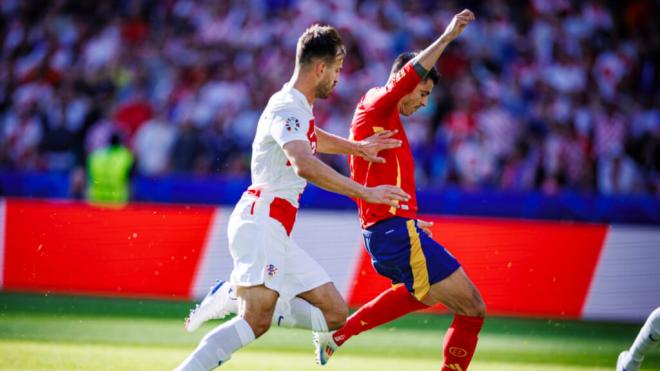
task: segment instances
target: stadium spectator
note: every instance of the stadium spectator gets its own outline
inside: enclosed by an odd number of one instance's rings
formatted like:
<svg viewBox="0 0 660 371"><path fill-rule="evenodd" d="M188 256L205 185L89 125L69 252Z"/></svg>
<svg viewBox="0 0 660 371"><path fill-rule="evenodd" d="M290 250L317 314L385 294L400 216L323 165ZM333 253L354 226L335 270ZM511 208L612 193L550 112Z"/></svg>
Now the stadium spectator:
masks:
<svg viewBox="0 0 660 371"><path fill-rule="evenodd" d="M139 128L136 133L134 138L133 147L136 157L138 171L143 174L149 176L160 175L166 172L169 166L170 153L176 138L176 132L171 123L167 121L160 115L157 116L148 121Z"/></svg>
<svg viewBox="0 0 660 371"><path fill-rule="evenodd" d="M129 200L130 194L130 187L129 178L134 165L134 160L133 155L130 150L123 145L120 135L116 133L111 135L109 144L93 151L88 158L88 183L87 192L88 200L93 203L106 204L124 204Z"/></svg>

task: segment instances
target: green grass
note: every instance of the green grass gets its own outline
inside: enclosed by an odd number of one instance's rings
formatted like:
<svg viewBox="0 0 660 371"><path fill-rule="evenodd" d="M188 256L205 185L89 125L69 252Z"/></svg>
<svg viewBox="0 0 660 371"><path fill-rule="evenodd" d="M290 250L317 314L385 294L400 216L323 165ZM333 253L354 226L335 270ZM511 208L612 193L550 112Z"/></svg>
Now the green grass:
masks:
<svg viewBox="0 0 660 371"><path fill-rule="evenodd" d="M0 370L171 370L192 351L203 335L219 323L208 323L192 335L184 331L182 319L190 307L188 302L93 298L10 293L0 293ZM566 370L612 370L619 351L629 346L639 329L640 324L619 324L499 318L489 318L482 332L478 349L471 370L539 370L543 371ZM364 371L375 370L437 370L441 356L442 337L451 317L418 314L406 316L402 319L354 338L339 351L324 370ZM227 370L322 370L314 364L310 331L274 328L267 334L236 354L222 369ZM645 359L643 370L660 370L660 349L655 349Z"/></svg>

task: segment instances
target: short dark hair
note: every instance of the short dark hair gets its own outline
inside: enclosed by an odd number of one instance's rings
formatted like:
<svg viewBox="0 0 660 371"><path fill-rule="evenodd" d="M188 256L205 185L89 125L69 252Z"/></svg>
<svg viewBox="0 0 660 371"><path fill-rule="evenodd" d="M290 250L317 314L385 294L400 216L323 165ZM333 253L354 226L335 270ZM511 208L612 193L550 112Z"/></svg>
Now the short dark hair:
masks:
<svg viewBox="0 0 660 371"><path fill-rule="evenodd" d="M394 76L397 73L411 60L418 55L418 52L405 52L398 55L393 64L391 70L390 76ZM434 66L427 74L426 79L431 79L436 86L440 79L440 74Z"/></svg>
<svg viewBox="0 0 660 371"><path fill-rule="evenodd" d="M338 32L334 27L327 25L323 25L314 24L303 33L298 40L296 52L296 62L301 65L310 63L314 58L321 58L327 61L333 61L339 56L345 55L345 50L342 39Z"/></svg>

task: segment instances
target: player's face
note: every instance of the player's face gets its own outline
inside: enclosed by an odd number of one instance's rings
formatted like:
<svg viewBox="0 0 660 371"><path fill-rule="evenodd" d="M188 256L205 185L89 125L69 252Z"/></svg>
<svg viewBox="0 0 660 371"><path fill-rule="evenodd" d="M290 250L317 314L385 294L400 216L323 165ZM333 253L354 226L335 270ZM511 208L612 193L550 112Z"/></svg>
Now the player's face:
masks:
<svg viewBox="0 0 660 371"><path fill-rule="evenodd" d="M320 80L316 88L316 97L323 99L328 98L337 84L339 80L339 76L343 65L344 58L342 56L335 59L334 63L325 65L324 71Z"/></svg>
<svg viewBox="0 0 660 371"><path fill-rule="evenodd" d="M399 102L398 106L400 114L405 116L409 116L415 112L420 108L427 105L429 96L434 86L434 82L430 79L426 79L418 84L414 90L410 93L402 98Z"/></svg>

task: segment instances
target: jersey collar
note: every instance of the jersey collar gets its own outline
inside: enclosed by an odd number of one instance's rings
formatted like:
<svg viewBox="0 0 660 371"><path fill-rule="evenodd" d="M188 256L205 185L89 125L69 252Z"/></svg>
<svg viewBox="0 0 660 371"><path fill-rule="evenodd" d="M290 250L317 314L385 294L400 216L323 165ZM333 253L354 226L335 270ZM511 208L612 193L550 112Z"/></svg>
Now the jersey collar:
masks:
<svg viewBox="0 0 660 371"><path fill-rule="evenodd" d="M286 84L285 82L283 89L290 92L296 100L306 108L313 117L313 107L308 101L304 94L287 82Z"/></svg>

